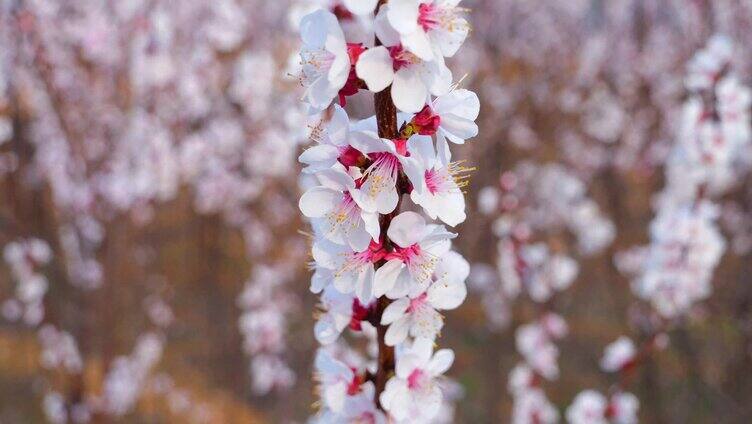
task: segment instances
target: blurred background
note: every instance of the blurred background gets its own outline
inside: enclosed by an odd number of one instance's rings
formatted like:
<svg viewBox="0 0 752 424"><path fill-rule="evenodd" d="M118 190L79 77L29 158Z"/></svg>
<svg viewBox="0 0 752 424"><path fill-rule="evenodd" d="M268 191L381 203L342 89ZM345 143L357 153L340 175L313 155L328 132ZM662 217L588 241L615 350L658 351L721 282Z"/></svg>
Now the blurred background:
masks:
<svg viewBox="0 0 752 424"><path fill-rule="evenodd" d="M302 89L294 76L297 44L296 21L312 7L335 7L335 1L191 0L0 0L0 307L0 422L249 423L303 422L316 409L311 370L315 343L312 331L316 297L309 292L307 224L300 219L297 155L307 143L307 126L315 123L298 104ZM448 314L440 343L455 350L458 358L449 374L458 384L454 423L510 422L513 402L506 389L509 372L522 359L515 347L515 329L545 311L556 312L568 322L569 333L559 341L559 377L543 384L549 399L563 412L579 391L590 387L605 392L617 382L640 398L640 420L647 423L744 423L752 421L752 219L752 191L745 173L717 200L726 250L712 277L713 293L668 328L669 343L625 376L606 373L598 367L604 347L622 335L645 339L651 306L634 295L619 259L648 242L655 196L665 184L664 165L678 133L689 59L717 32L734 41L733 72L745 85L752 80L752 2L745 0L465 0L473 30L468 42L448 64L463 86L476 91L481 99L480 135L453 152L477 168L467 188L468 220L458 228L456 247L473 265L468 302ZM528 222L533 240L574 262L573 284L551 296L513 296L504 289L504 248L499 235L499 216ZM367 115L373 96L361 92L348 105L354 117ZM508 214L522 203L525 213Z"/></svg>

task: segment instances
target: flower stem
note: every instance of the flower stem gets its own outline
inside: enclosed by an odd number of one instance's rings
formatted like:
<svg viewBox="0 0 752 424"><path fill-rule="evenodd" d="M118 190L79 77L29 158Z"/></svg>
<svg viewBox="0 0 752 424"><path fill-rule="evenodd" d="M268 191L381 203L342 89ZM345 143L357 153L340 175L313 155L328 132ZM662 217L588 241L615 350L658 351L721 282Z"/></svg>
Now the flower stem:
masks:
<svg viewBox="0 0 752 424"><path fill-rule="evenodd" d="M375 401L379 408L383 410L379 400L380 394L384 391L387 381L394 372L395 364L394 347L387 346L385 342L386 326L380 323L383 312L391 301L385 296L381 296L377 301L375 321L377 330L378 348L377 371L375 377ZM374 104L379 136L383 138L392 139L398 138L397 111L391 97L391 86L374 95ZM399 213L400 201L394 212L384 217L381 221L381 234L386 234L392 217ZM380 0L376 8L376 14L379 9L388 0ZM398 183L397 188L400 199L403 193L402 187ZM389 246L388 236L385 236L385 245ZM377 37L376 46L381 44ZM380 267L383 263L378 263L375 267Z"/></svg>

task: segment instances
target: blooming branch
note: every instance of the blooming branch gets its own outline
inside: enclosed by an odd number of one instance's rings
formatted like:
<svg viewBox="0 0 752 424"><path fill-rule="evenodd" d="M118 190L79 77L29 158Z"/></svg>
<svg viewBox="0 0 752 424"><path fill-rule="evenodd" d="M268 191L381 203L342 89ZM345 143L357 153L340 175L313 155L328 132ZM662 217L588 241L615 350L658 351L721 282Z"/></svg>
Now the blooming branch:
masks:
<svg viewBox="0 0 752 424"><path fill-rule="evenodd" d="M470 169L452 160L447 141L460 144L477 134L478 98L474 93L452 86L452 76L443 59L453 55L467 36L468 26L456 1L381 0L376 5L370 42L358 43L346 36L338 21L356 15L364 19L363 9L347 2L328 10L318 9L302 19L301 81L307 90L305 98L314 113L329 110L330 119L311 130L316 144L299 156L307 174L316 180L300 199L300 209L311 221L314 232L312 250L314 273L310 290L322 295L321 311L314 332L322 345L315 364L323 403L317 417L322 422L351 422L356 419L371 422L423 422L433 420L442 408L444 374L455 358L451 349L432 350L444 322L439 311L457 308L466 296L465 280L470 272L468 263L450 248L455 235L443 225L431 223L420 213L401 210L408 198L428 216L452 227L465 221L465 204L461 188ZM330 102L339 97L340 105L364 88L374 93L375 117L352 124L345 109ZM369 340L365 356L342 343L343 335L363 335Z"/></svg>

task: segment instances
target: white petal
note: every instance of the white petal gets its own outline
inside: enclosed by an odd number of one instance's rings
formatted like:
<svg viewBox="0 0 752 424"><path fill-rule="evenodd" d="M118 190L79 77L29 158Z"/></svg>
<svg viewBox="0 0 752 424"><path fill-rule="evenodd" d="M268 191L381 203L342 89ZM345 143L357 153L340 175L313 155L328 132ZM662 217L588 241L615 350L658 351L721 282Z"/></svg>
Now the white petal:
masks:
<svg viewBox="0 0 752 424"><path fill-rule="evenodd" d="M344 4L347 9L354 14L359 15L366 15L374 12L376 6L377 0L344 0Z"/></svg>
<svg viewBox="0 0 752 424"><path fill-rule="evenodd" d="M394 74L394 79L391 94L393 100L397 108L404 112L416 113L420 111L426 103L428 92L427 88L419 74L413 68L416 66L408 66L400 69Z"/></svg>
<svg viewBox="0 0 752 424"><path fill-rule="evenodd" d="M442 116L441 125L439 130L451 141L458 144L462 144L466 140L476 136L478 132L478 128L474 121L458 117L449 113L448 115Z"/></svg>
<svg viewBox="0 0 752 424"><path fill-rule="evenodd" d="M347 383L343 382L337 382L339 383L328 385L324 385L324 390L323 397L326 404L333 412L341 411L344 406L347 395Z"/></svg>
<svg viewBox="0 0 752 424"><path fill-rule="evenodd" d="M436 213L440 220L446 224L451 226L455 226L465 221L466 217L465 208L465 201L462 193L458 187L455 191L451 191L445 195L439 197L440 202L436 211Z"/></svg>
<svg viewBox="0 0 752 424"><path fill-rule="evenodd" d="M365 82L369 90L373 92L379 92L383 90L391 84L394 77L393 62L388 50L384 46L379 46L367 50L360 55L355 67L357 76Z"/></svg>
<svg viewBox="0 0 752 424"><path fill-rule="evenodd" d="M427 419L435 418L441 410L442 401L443 397L441 389L437 385L433 385L428 393L422 394L419 401L421 410L421 415Z"/></svg>
<svg viewBox="0 0 752 424"><path fill-rule="evenodd" d="M433 357L429 363L428 370L432 376L437 376L442 374L448 370L451 366L453 362L455 357L454 352L450 349L441 349L435 353Z"/></svg>
<svg viewBox="0 0 752 424"><path fill-rule="evenodd" d="M407 416L410 396L406 381L402 379L392 377L387 383L385 390L381 394L379 398L380 402L389 412L394 419L401 420L405 419Z"/></svg>
<svg viewBox="0 0 752 424"><path fill-rule="evenodd" d="M431 32L431 39L440 49L443 56L448 57L454 56L467 37L469 30L469 25L466 20L462 18L458 18L452 22L452 30L439 30Z"/></svg>
<svg viewBox="0 0 752 424"><path fill-rule="evenodd" d="M451 251L442 255L441 259L437 265L435 272L439 278L446 278L458 281L465 282L470 272L470 266L467 260L457 252Z"/></svg>
<svg viewBox="0 0 752 424"><path fill-rule="evenodd" d="M415 31L418 27L419 5L419 0L390 0L388 4L387 16L392 27L401 34L408 34Z"/></svg>
<svg viewBox="0 0 752 424"><path fill-rule="evenodd" d="M331 270L336 268L341 259L340 257L345 250L344 246L338 245L328 240L321 238L315 238L312 248L312 254L316 264Z"/></svg>
<svg viewBox="0 0 752 424"><path fill-rule="evenodd" d="M345 146L347 143L347 138L349 131L350 120L345 110L340 105L336 104L334 106L334 111L332 117L326 127L326 131L330 141L337 146Z"/></svg>
<svg viewBox="0 0 752 424"><path fill-rule="evenodd" d="M451 71L446 65L442 56L435 56L434 60L430 62L423 62L422 66L418 68L420 76L424 83L432 95L439 96L447 94L450 90L452 82L452 75Z"/></svg>
<svg viewBox="0 0 752 424"><path fill-rule="evenodd" d="M314 326L314 334L317 341L323 345L328 345L334 342L338 339L341 332L337 329L332 317L330 314L323 314Z"/></svg>
<svg viewBox="0 0 752 424"><path fill-rule="evenodd" d="M339 89L331 86L328 79L324 77L320 77L309 87L306 94L308 101L312 107L318 110L326 109L330 104L332 100L337 93Z"/></svg>
<svg viewBox="0 0 752 424"><path fill-rule="evenodd" d="M333 209L336 204L342 200L342 193L325 187L315 187L305 192L301 197L299 201L299 207L304 216L311 218L314 217L323 217Z"/></svg>
<svg viewBox="0 0 752 424"><path fill-rule="evenodd" d="M322 167L329 167L335 164L339 155L339 151L336 147L329 145L316 145L305 150L298 158L299 162L309 165L316 164ZM318 169L314 169L311 171L315 171Z"/></svg>
<svg viewBox="0 0 752 424"><path fill-rule="evenodd" d="M386 150L385 141L379 138L377 134L367 131L354 131L350 137L350 144L356 149L365 154L376 152L382 152Z"/></svg>
<svg viewBox="0 0 752 424"><path fill-rule="evenodd" d="M399 196L395 187L390 189L386 189L379 193L376 199L375 207L378 212L382 214L388 214L394 211L399 201Z"/></svg>
<svg viewBox="0 0 752 424"><path fill-rule="evenodd" d="M409 327L409 320L405 317L396 321L391 324L387 330L385 337L385 341L386 345L390 346L394 346L403 342L407 338Z"/></svg>
<svg viewBox="0 0 752 424"><path fill-rule="evenodd" d="M411 352L416 355L419 360L419 364L423 365L428 363L431 357L433 350L433 340L424 338L416 338L411 348Z"/></svg>
<svg viewBox="0 0 752 424"><path fill-rule="evenodd" d="M314 47L320 47L324 45L327 35L327 28L331 26L333 23L337 23L337 17L330 12L322 9L318 9L302 18L299 27L301 38L306 45Z"/></svg>
<svg viewBox="0 0 752 424"><path fill-rule="evenodd" d="M400 156L399 159L403 170L413 186L414 190L423 191L425 187L425 168L420 163L418 158Z"/></svg>
<svg viewBox="0 0 752 424"><path fill-rule="evenodd" d="M365 271L360 274L356 289L356 294L358 298L362 304L368 304L372 300L373 296L373 286L375 275L374 269L373 265L367 266Z"/></svg>
<svg viewBox="0 0 752 424"><path fill-rule="evenodd" d="M401 355L397 358L395 370L395 375L401 379L407 379L409 376L415 369L427 364L428 360L423 361L415 354L411 351L407 351L408 353Z"/></svg>
<svg viewBox="0 0 752 424"><path fill-rule="evenodd" d="M436 135L437 160L445 166L451 162L451 152L446 138L441 130L439 130Z"/></svg>
<svg viewBox="0 0 752 424"><path fill-rule="evenodd" d="M468 120L475 121L479 114L480 103L477 95L472 91L465 89L456 89L449 93L439 97L434 100L432 109L438 114L441 115L451 114Z"/></svg>
<svg viewBox="0 0 752 424"><path fill-rule="evenodd" d="M376 213L371 213L363 211L361 215L365 225L365 230L367 231L374 241L378 242L380 235L380 230L379 215Z"/></svg>
<svg viewBox="0 0 752 424"><path fill-rule="evenodd" d="M317 266L311 279L310 290L312 293L317 294L321 292L329 283L332 279L332 275L331 271Z"/></svg>
<svg viewBox="0 0 752 424"><path fill-rule="evenodd" d="M319 373L329 375L345 375L350 372L352 372L346 365L332 356L330 352L322 349L319 349L315 359L315 368Z"/></svg>
<svg viewBox="0 0 752 424"><path fill-rule="evenodd" d="M429 287L427 294L427 302L437 309L448 310L457 308L464 300L467 294L467 290L463 281L445 278L441 278Z"/></svg>
<svg viewBox="0 0 752 424"><path fill-rule="evenodd" d="M405 313L410 304L410 299L406 298L402 298L396 300L390 304L384 309L381 320L381 325L386 325L390 324L405 315Z"/></svg>
<svg viewBox="0 0 752 424"><path fill-rule="evenodd" d="M365 251L368 247L372 238L370 234L366 230L362 222L359 222L357 227L348 229L346 235L347 241L350 246L353 250L358 252Z"/></svg>
<svg viewBox="0 0 752 424"><path fill-rule="evenodd" d="M391 222L387 234L391 241L403 248L409 247L421 241L426 232L426 223L424 218L415 212L407 211L397 215Z"/></svg>
<svg viewBox="0 0 752 424"><path fill-rule="evenodd" d="M400 44L400 35L392 26L389 21L387 14L389 7L388 3L379 9L379 12L375 18L373 24L373 28L376 36L381 43L385 46L396 46Z"/></svg>
<svg viewBox="0 0 752 424"><path fill-rule="evenodd" d="M327 169L321 170L316 173L316 177L322 185L326 188L337 191L342 192L348 189L355 187L355 183L352 177L342 168L331 168Z"/></svg>
<svg viewBox="0 0 752 424"><path fill-rule="evenodd" d="M396 280L403 266L402 260L394 259L388 261L376 270L374 280L374 296L378 297L382 296L394 286Z"/></svg>
<svg viewBox="0 0 752 424"><path fill-rule="evenodd" d="M407 143L408 151L410 152L411 156L419 160L424 171L433 167L436 159L436 155L431 137L417 134L412 136L411 136Z"/></svg>
<svg viewBox="0 0 752 424"><path fill-rule="evenodd" d="M326 45L326 49L332 52L335 56L330 68L329 69L327 77L331 84L338 91L344 86L350 73L351 65L349 56L347 52L347 48L344 39L340 39L330 36L327 40Z"/></svg>
<svg viewBox="0 0 752 424"><path fill-rule="evenodd" d="M423 30L422 28L418 27L417 29L410 33L402 35L401 40L404 47L422 60L429 61L433 60L433 52L431 42L427 34Z"/></svg>
<svg viewBox="0 0 752 424"><path fill-rule="evenodd" d="M403 267L396 280L392 288L386 292L386 296L390 299L398 299L410 295L416 295L423 291L424 287L414 281L407 267Z"/></svg>
<svg viewBox="0 0 752 424"><path fill-rule="evenodd" d="M443 326L443 318L439 312L427 305L422 305L413 312L412 317L412 324L410 329L410 333L413 337L434 340Z"/></svg>

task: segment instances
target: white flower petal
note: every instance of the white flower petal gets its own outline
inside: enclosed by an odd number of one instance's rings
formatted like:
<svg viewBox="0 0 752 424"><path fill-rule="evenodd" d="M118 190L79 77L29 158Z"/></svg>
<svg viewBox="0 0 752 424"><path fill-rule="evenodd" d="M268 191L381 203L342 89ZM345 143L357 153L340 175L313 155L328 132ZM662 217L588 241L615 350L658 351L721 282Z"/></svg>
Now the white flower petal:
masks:
<svg viewBox="0 0 752 424"><path fill-rule="evenodd" d="M342 200L342 193L325 187L314 187L305 192L301 197L299 201L299 207L304 216L311 218L316 218L323 217L333 209L336 204Z"/></svg>
<svg viewBox="0 0 752 424"><path fill-rule="evenodd" d="M373 296L373 287L375 275L374 267L371 265L365 268L367 269L359 275L358 281L356 285L356 294L358 298L362 304L368 304L372 300Z"/></svg>
<svg viewBox="0 0 752 424"><path fill-rule="evenodd" d="M387 16L392 27L401 34L408 34L416 31L418 27L419 8L420 0L390 0L388 4Z"/></svg>
<svg viewBox="0 0 752 424"><path fill-rule="evenodd" d="M393 62L388 50L384 46L379 46L367 50L360 55L355 67L357 76L365 82L369 90L373 92L379 92L383 90L391 84L394 77Z"/></svg>
<svg viewBox="0 0 752 424"><path fill-rule="evenodd" d="M317 164L322 168L330 167L335 164L339 155L339 151L335 146L327 145L316 145L305 150L298 158L299 162L309 165ZM316 172L319 168L317 167L310 170L306 169L304 172Z"/></svg>
<svg viewBox="0 0 752 424"><path fill-rule="evenodd" d="M425 338L416 338L412 346L410 351L415 354L418 359L418 364L423 365L428 364L430 359L433 352L433 340Z"/></svg>
<svg viewBox="0 0 752 424"><path fill-rule="evenodd" d="M337 329L333 317L329 314L323 314L314 326L314 334L317 341L323 345L328 345L335 342L339 337L341 331Z"/></svg>
<svg viewBox="0 0 752 424"><path fill-rule="evenodd" d="M434 340L443 326L443 316L429 305L423 305L412 312L413 319L410 333L413 337Z"/></svg>
<svg viewBox="0 0 752 424"><path fill-rule="evenodd" d="M396 259L388 261L376 270L374 280L374 296L379 297L384 295L388 291L392 289L404 265L401 260Z"/></svg>
<svg viewBox="0 0 752 424"><path fill-rule="evenodd" d="M409 327L409 320L405 317L394 322L389 326L385 335L385 344L389 346L394 346L403 342L407 338Z"/></svg>
<svg viewBox="0 0 752 424"><path fill-rule="evenodd" d="M466 20L462 18L458 18L452 22L452 30L439 30L431 32L431 39L440 49L443 56L448 57L454 56L467 37L470 27Z"/></svg>
<svg viewBox="0 0 752 424"><path fill-rule="evenodd" d="M408 247L421 241L426 232L426 223L424 218L415 212L407 211L396 216L391 222L387 234L390 240L394 242L402 248Z"/></svg>
<svg viewBox="0 0 752 424"><path fill-rule="evenodd" d="M420 75L413 68L416 66L408 66L400 69L394 74L394 79L391 94L393 100L397 108L404 112L418 113L426 103L428 94L428 90Z"/></svg>
<svg viewBox="0 0 752 424"><path fill-rule="evenodd" d="M403 34L401 38L402 43L405 48L423 60L428 61L433 60L433 51L431 41L428 36L422 28L418 27L416 30L408 34Z"/></svg>
<svg viewBox="0 0 752 424"><path fill-rule="evenodd" d="M464 282L451 279L446 277L440 279L430 286L427 292L427 302L437 309L448 310L457 308L464 300L467 294L467 290Z"/></svg>
<svg viewBox="0 0 752 424"><path fill-rule="evenodd" d="M376 6L377 0L344 0L344 4L347 9L354 14L359 15L366 15L374 12Z"/></svg>
<svg viewBox="0 0 752 424"><path fill-rule="evenodd" d="M410 304L410 300L407 298L402 298L396 300L390 304L384 309L381 320L381 325L386 325L390 324L405 315L405 313L408 308Z"/></svg>
<svg viewBox="0 0 752 424"><path fill-rule="evenodd" d="M436 352L433 357L429 363L428 368L429 373L433 376L438 376L446 372L451 366L453 362L455 357L454 352L450 349L441 349Z"/></svg>

